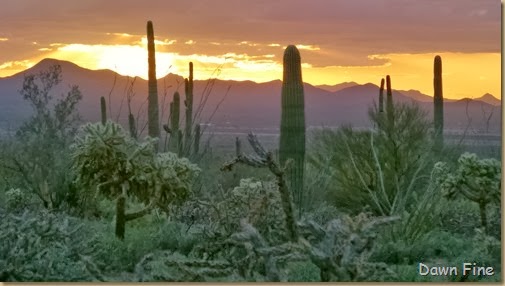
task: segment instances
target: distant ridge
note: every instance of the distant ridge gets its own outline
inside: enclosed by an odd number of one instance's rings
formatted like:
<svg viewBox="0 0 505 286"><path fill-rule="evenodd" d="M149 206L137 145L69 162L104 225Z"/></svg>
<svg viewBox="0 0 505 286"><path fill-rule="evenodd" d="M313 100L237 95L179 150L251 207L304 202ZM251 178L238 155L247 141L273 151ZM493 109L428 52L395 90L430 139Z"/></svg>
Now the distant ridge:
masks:
<svg viewBox="0 0 505 286"><path fill-rule="evenodd" d="M80 113L85 121L100 121L100 96L106 97L108 104L110 98L113 119L125 124L127 123L127 103L125 97L127 89L131 85L133 78L120 75L110 70L88 70L70 62L51 59L45 59L28 70L6 78L0 78L0 122L10 122L11 126L18 125L28 118L31 111L29 104L23 100L18 91L21 87L24 75L28 73L36 73L54 64L60 64L62 68L63 82L55 92L56 96L67 92L69 84L77 84L82 92L83 98L79 105ZM280 99L282 82L278 80L261 83L250 81L217 80L213 80L212 91L207 100L201 100L209 80L195 80L194 95L195 108L201 102L205 102L205 107L201 114L202 121L207 123L215 108L220 105L210 122L215 126L226 126L222 128L240 128L246 130L250 128L277 128L280 123ZM344 124L351 124L358 127L369 126L368 111L378 99L379 87L373 83L361 84L349 82L332 86L338 90L332 91L306 83L304 85L307 126L338 126ZM489 93L469 101L458 101L446 100L444 107L447 129L465 129L468 121L467 113L472 119L472 128L479 129L486 128L482 113L501 103ZM169 105L176 90L184 97L183 77L174 73L158 79L159 100L164 123L168 115ZM433 104L432 97L415 90L393 90L393 99L397 102L416 102L427 112L429 120L432 116ZM145 117L145 103L147 95L147 81L137 77L134 82L131 106L141 125ZM501 132L501 109L495 109L491 124L493 132Z"/></svg>
<svg viewBox="0 0 505 286"><path fill-rule="evenodd" d="M314 86L331 92L335 92L337 91L345 88L354 86L359 85L358 83L354 82L345 82L341 83L333 85L318 85Z"/></svg>

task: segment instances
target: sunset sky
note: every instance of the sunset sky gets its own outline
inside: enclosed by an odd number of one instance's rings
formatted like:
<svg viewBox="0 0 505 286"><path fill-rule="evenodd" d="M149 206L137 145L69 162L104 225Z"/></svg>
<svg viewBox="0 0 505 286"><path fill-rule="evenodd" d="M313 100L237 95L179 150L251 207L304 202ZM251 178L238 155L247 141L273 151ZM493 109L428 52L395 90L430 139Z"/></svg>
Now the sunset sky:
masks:
<svg viewBox="0 0 505 286"><path fill-rule="evenodd" d="M282 78L282 57L284 48L291 43L297 45L301 53L304 81L316 85L354 81L361 84L369 82L379 84L382 77L390 73L394 89L415 89L429 95L433 94L433 57L440 54L443 61L444 96L448 98L478 97L488 92L497 97L501 97L501 3L497 0L303 0L189 0L183 1L93 0L79 1L57 0L2 0L0 12L0 77L8 76L29 68L45 57L67 60L89 69L111 69L123 75L147 77L146 21L153 20L157 53L157 76L162 77L169 72L187 76L188 62L193 60L195 68L195 79L208 79L220 67L219 79L248 80L263 82Z"/></svg>

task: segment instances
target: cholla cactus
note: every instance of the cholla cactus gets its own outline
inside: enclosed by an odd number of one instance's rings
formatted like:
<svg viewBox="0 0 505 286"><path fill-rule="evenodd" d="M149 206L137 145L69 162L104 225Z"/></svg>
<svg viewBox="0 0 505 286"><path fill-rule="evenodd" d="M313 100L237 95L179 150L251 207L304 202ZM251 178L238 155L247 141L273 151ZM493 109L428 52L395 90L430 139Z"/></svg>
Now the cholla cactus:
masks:
<svg viewBox="0 0 505 286"><path fill-rule="evenodd" d="M479 204L482 228L487 229L487 223L486 206L490 203L500 203L501 177L501 166L500 162L494 159L478 159L477 154L463 153L458 160L458 167L455 171L451 172L445 162L439 162L435 164L435 172L437 176L437 180L445 197L452 199L462 196Z"/></svg>
<svg viewBox="0 0 505 286"><path fill-rule="evenodd" d="M124 228L126 222L140 217L150 212L154 206L165 210L169 204L182 201L187 197L190 190L190 181L199 171L198 167L185 159L181 159L172 153L156 153L155 147L157 139L149 138L144 142L137 141L128 136L121 126L108 120L105 125L99 124L87 124L82 128L83 134L76 139L76 143L72 147L74 168L77 173L78 181L85 185L85 189L94 189L112 200L117 199L116 212L116 235L120 238L124 238ZM134 197L147 206L144 210L135 213L125 214L125 201L127 197Z"/></svg>
<svg viewBox="0 0 505 286"><path fill-rule="evenodd" d="M241 220L245 219L256 228L269 243L279 243L285 240L287 231L285 223L285 215L282 209L282 205L280 195L276 188L275 182L263 182L250 178L241 180L239 186L235 187L229 194L228 198L223 203L221 208L225 209L230 230L235 231L240 230Z"/></svg>
<svg viewBox="0 0 505 286"><path fill-rule="evenodd" d="M301 233L307 240L305 243L308 249L310 258L314 264L320 268L321 272L321 281L361 281L366 280L366 272L368 268L377 266L368 261L377 233L377 226L400 219L397 217L389 217L375 218L361 212L358 216L352 217L345 215L331 221L324 227L312 221L307 221L299 223Z"/></svg>

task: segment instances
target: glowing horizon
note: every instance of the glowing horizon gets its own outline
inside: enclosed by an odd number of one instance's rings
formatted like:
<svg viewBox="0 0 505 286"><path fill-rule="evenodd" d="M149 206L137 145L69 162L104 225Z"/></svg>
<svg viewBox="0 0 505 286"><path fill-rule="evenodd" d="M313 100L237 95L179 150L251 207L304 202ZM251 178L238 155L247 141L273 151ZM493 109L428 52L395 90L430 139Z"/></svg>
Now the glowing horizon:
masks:
<svg viewBox="0 0 505 286"><path fill-rule="evenodd" d="M454 99L467 97L472 98L488 93L501 98L501 14L500 3L493 0L461 0L456 4L449 0L411 2L404 6L404 0L376 0L341 1L313 0L310 5L301 0L289 0L290 6L272 2L238 1L231 4L227 1L217 0L210 5L197 1L166 4L163 0L147 5L135 2L127 3L112 1L85 4L60 0L52 0L50 5L32 0L26 0L32 2L28 11L20 2L12 1L3 6L2 25L5 29L0 32L0 77L9 76L29 68L46 57L69 61L88 69L109 69L123 75L147 78L146 20L153 21L156 49L157 77L162 77L169 73L188 75L188 62L193 62L195 67L194 79L214 78L219 68L219 79L264 82L282 79L283 48L294 43L301 52L304 81L313 85L332 85L349 81L379 84L381 79L389 74L392 78L393 88L404 90L414 89L428 95L432 94L433 59L436 54L442 56L444 97ZM123 6L122 13L117 13L117 5Z"/></svg>
<svg viewBox="0 0 505 286"><path fill-rule="evenodd" d="M488 92L501 99L500 84L501 80L500 53L439 53L370 55L369 59L384 60L385 64L364 66L332 66L318 67L304 61L304 45L299 45L302 58L303 81L313 85L334 85L339 83L352 81L359 84L372 83L379 85L381 79L387 74L391 75L393 88L399 90L417 90L431 96L433 87L432 82L433 59L436 54L442 56L443 68L444 97L454 99L479 97ZM200 54L182 55L174 52L156 51L157 78L161 78L171 73L183 76L188 73L188 62L193 61L195 68L195 79L200 80L216 77L216 70L220 68L218 78L224 80L264 82L282 79L282 60L270 54L253 57L243 54L227 53L220 56L208 56ZM91 70L109 69L121 75L147 79L147 48L144 40L134 45L116 45L52 44L52 48L41 48L44 54L34 59L15 63L19 67L9 69L9 63L0 64L0 77L10 76L29 68L45 58L51 58L68 61ZM279 45L269 44L270 46L285 49ZM163 41L157 41L157 49Z"/></svg>

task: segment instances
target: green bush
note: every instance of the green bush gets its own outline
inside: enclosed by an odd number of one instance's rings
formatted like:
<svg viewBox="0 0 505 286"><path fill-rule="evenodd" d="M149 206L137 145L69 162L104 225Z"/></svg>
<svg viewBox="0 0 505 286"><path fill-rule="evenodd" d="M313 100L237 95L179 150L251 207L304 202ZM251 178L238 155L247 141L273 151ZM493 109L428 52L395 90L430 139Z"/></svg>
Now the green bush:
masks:
<svg viewBox="0 0 505 286"><path fill-rule="evenodd" d="M24 192L18 188L16 189L11 189L7 191L6 191L5 195L6 205L9 210L18 210L24 208L27 204L27 198L26 194L22 193Z"/></svg>
<svg viewBox="0 0 505 286"><path fill-rule="evenodd" d="M0 265L0 281L95 281L100 278L93 270L93 263L87 258L94 255L96 251L92 232L84 228L80 221L61 214L42 212L26 211L19 215L14 215L0 212Z"/></svg>
<svg viewBox="0 0 505 286"><path fill-rule="evenodd" d="M308 162L322 173L330 174L332 183L328 185L331 202L341 209L353 214L365 211L370 211L377 215L396 215L401 214L415 205L414 194L427 184L434 161L434 156L432 152L432 143L429 131L430 125L424 112L417 105L401 104L396 104L393 109L395 121L393 126L385 123L386 118L379 111L371 109L369 113L370 120L374 126L374 130L358 130L348 126L341 127L337 130L324 129L315 133Z"/></svg>
<svg viewBox="0 0 505 286"><path fill-rule="evenodd" d="M70 90L59 98L55 100L54 89L61 81L61 69L60 65L54 65L47 70L25 76L20 93L33 109L33 116L18 129L14 138L8 142L5 154L2 154L2 166L11 174L7 177L10 185L21 187L36 196L46 209L59 209L80 208L73 183L74 175L70 170L70 164L68 147L75 134L79 120L77 105L82 98L82 94L77 86L71 86Z"/></svg>
<svg viewBox="0 0 505 286"><path fill-rule="evenodd" d="M287 268L287 276L289 282L320 282L320 269L315 265L309 261L304 262L294 262L288 263Z"/></svg>

